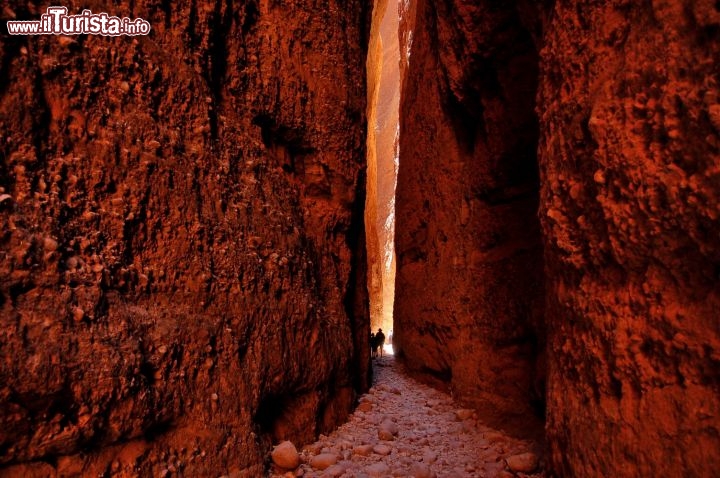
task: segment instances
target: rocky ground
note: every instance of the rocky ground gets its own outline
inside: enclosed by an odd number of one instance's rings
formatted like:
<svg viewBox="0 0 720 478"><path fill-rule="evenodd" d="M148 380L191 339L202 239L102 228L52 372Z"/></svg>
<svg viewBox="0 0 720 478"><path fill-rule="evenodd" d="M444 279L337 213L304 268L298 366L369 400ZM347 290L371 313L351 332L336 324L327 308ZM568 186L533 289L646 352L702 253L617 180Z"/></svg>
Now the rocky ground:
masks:
<svg viewBox="0 0 720 478"><path fill-rule="evenodd" d="M376 360L374 384L368 393L361 397L359 406L347 422L328 436L321 435L319 441L304 447L299 454L288 441L273 451L273 466L272 477L413 477L417 478L468 477L544 477L538 457L533 451L533 445L483 425L473 410L460 408L449 395L420 383L404 375L390 354ZM297 467L290 471L276 465L281 463L288 468Z"/></svg>

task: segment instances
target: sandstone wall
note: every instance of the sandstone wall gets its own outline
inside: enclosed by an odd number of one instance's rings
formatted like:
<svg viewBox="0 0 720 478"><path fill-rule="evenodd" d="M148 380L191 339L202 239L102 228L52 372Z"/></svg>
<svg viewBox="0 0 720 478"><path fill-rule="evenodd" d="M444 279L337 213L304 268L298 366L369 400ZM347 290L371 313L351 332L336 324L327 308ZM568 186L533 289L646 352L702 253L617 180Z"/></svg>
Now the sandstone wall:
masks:
<svg viewBox="0 0 720 478"><path fill-rule="evenodd" d="M546 431L552 470L560 476L713 476L718 468L720 432L720 332L716 318L720 297L720 182L718 80L720 9L714 1L598 2L594 1L520 2L499 7L491 2L418 2L406 12L401 29L410 58L403 71L397 237L396 341L408 366L448 383L467 400L495 412L502 422L526 411L536 389L541 395L543 368L548 370ZM540 199L536 195L535 160L539 166ZM542 353L547 333L547 367ZM538 240L541 234L544 252L541 261Z"/></svg>
<svg viewBox="0 0 720 478"><path fill-rule="evenodd" d="M153 29L150 37L1 37L0 46L0 435L0 474L38 476L76 473L157 476L164 470L182 470L189 476L217 476L234 471L257 477L272 440L288 437L302 443L344 419L357 390L367 386L367 302L363 232L365 111L365 51L369 6L360 0L271 2L247 0L239 2L65 2L72 14L82 7L149 20ZM4 7L3 18L37 19L46 6L12 1Z"/></svg>
<svg viewBox="0 0 720 478"><path fill-rule="evenodd" d="M718 69L720 58L720 11L716 1L599 2L557 2L545 35L538 106L541 127L540 156L542 190L540 214L544 232L548 283L549 370L547 431L555 469L563 476L714 476L720 464L720 334L717 315L720 305L720 183Z"/></svg>
<svg viewBox="0 0 720 478"><path fill-rule="evenodd" d="M408 367L449 385L454 391L481 410L492 423L507 427L521 422L525 430L531 429L532 417L542 411L542 385L533 368L542 346L543 288L539 223L537 219L538 180L535 150L538 131L534 109L537 75L537 56L531 35L512 5L489 6L489 2L462 1L441 2L411 1L401 20L401 52L410 56L403 61L400 116L400 159L396 204L397 278L395 300L395 345Z"/></svg>

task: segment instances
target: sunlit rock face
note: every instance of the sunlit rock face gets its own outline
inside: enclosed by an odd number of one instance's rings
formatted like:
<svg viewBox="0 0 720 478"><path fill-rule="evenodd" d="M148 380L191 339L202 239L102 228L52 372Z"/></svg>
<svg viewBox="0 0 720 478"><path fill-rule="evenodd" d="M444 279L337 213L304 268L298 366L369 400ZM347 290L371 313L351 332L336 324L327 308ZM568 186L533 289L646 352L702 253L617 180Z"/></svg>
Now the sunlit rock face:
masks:
<svg viewBox="0 0 720 478"><path fill-rule="evenodd" d="M381 327L388 332L392 327L395 266L394 236L395 228L394 204L397 170L399 126L398 113L400 93L399 82L399 46L398 33L399 27L398 0L378 1L374 8L368 60L368 189L366 216L366 224L368 235L369 280L368 288L370 296L371 327L374 332Z"/></svg>
<svg viewBox="0 0 720 478"><path fill-rule="evenodd" d="M97 476L109 470L116 476L158 476L179 469L189 476L260 476L271 441L286 437L301 444L345 419L356 392L367 386L367 302L363 232L365 148L365 50L370 10L366 1L308 1L272 2L85 2L94 11L147 19L153 27L150 37L1 37L0 42L0 343L0 464L10 476ZM6 2L2 18L37 19L42 12L26 2Z"/></svg>
<svg viewBox="0 0 720 478"><path fill-rule="evenodd" d="M717 1L627 2L623 1L595 2L558 2L544 36L537 112L540 119L541 219L545 241L548 300L549 352L548 435L554 468L566 476L712 476L720 465L720 332L717 312L720 308L720 139L718 80L720 13Z"/></svg>
<svg viewBox="0 0 720 478"><path fill-rule="evenodd" d="M402 82L400 114L400 154L396 204L396 232L397 268L395 295L395 347L410 368L446 383L460 396L480 408L486 420L505 426L521 425L526 430L533 429L533 419L543 408L542 377L534 372L543 346L543 272L539 222L537 218L538 182L536 155L538 128L534 111L538 58L531 34L512 3L500 5L491 2L457 1L440 4L421 0L405 3L401 22Z"/></svg>

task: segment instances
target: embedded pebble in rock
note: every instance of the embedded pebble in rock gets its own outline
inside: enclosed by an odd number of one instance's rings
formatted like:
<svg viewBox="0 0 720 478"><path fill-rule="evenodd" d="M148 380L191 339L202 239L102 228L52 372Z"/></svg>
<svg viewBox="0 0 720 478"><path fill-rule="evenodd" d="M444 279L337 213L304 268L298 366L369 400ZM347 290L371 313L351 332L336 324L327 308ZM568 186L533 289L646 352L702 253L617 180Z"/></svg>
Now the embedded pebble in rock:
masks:
<svg viewBox="0 0 720 478"><path fill-rule="evenodd" d="M519 466L521 456L537 449L533 443L521 440L486 426L477 419L476 410L462 409L446 394L404 376L390 355L375 361L375 381L368 393L359 399L359 404L368 403L373 405L371 409L358 407L345 424L327 436L321 435L318 441L303 447L301 464L297 471L307 478L333 477L338 478L412 477L417 478L494 478L512 476L507 463ZM544 478L544 473L520 472L523 477ZM382 429L394 440L381 440L378 435ZM539 460L536 454L535 459L535 470ZM278 478L285 475L273 475Z"/></svg>

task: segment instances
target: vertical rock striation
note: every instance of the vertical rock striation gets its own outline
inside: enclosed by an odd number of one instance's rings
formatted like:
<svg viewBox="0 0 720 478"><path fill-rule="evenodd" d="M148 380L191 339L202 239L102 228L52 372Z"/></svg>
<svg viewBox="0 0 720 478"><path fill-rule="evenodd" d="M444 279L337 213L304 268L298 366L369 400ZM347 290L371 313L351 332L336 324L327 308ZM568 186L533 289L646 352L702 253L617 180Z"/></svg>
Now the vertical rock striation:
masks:
<svg viewBox="0 0 720 478"><path fill-rule="evenodd" d="M449 383L453 390L485 412L485 418L508 427L534 416L534 407L542 411L542 386L535 386L534 362L542 347L543 296L541 240L537 217L538 183L536 153L538 128L534 111L538 58L532 38L513 5L489 6L490 2L456 1L445 3L420 0L406 4L402 17L401 50L405 56L402 71L400 126L400 163L397 188L395 346L410 368Z"/></svg>
<svg viewBox="0 0 720 478"><path fill-rule="evenodd" d="M271 441L283 438L304 442L339 423L349 411L356 389L367 387L367 305L363 232L365 111L365 42L369 11L366 1L247 2L234 2L86 2L82 7L149 20L153 29L150 37L4 37L0 42L0 346L0 463L8 474L154 475L180 470L194 477L239 472L239 476L259 476ZM2 15L35 20L42 12L31 4L11 1Z"/></svg>
<svg viewBox="0 0 720 478"><path fill-rule="evenodd" d="M597 2L558 2L545 36L538 101L541 135L539 150L542 186L540 215L544 232L548 288L549 376L547 433L554 467L562 476L713 476L720 465L720 334L716 313L720 307L720 126L717 65L720 61L720 10L716 1Z"/></svg>

